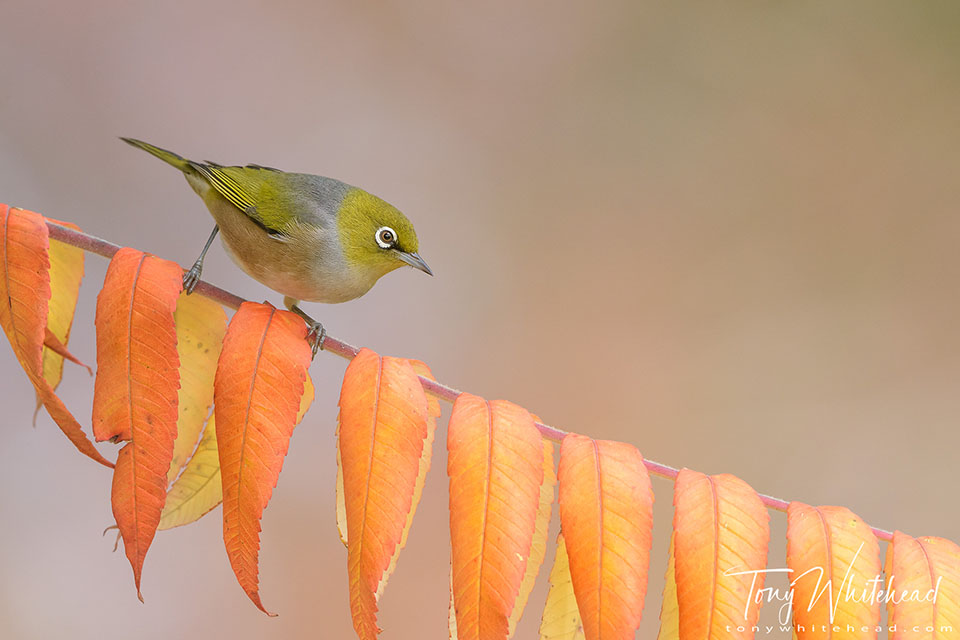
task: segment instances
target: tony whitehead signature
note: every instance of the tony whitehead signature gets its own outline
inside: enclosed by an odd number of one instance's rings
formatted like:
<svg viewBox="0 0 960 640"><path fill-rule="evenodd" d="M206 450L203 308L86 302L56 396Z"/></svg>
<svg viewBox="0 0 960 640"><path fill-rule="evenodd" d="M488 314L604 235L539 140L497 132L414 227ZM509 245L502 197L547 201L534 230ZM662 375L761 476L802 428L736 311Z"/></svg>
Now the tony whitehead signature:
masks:
<svg viewBox="0 0 960 640"><path fill-rule="evenodd" d="M822 567L814 567L793 578L786 592L774 587L757 588L758 575L772 573L793 573L789 568L738 571L730 569L724 573L728 576L752 575L750 592L744 606L744 617L747 618L751 603L761 603L782 602L778 612L780 624L787 624L791 610L795 608L795 584L809 574L817 573L817 582L809 602L798 604L805 607L809 613L825 595L830 604L829 611L829 621L832 626L841 599L845 602L859 602L869 604L891 602L895 605L905 601L928 602L935 603L939 592L942 576L938 577L934 587L925 593L918 590L896 590L893 585L894 576L890 575L885 585L880 575L864 580L862 585L855 585L852 568L864 547L862 542L845 573L839 586L834 586L832 577L825 577L826 570Z"/></svg>

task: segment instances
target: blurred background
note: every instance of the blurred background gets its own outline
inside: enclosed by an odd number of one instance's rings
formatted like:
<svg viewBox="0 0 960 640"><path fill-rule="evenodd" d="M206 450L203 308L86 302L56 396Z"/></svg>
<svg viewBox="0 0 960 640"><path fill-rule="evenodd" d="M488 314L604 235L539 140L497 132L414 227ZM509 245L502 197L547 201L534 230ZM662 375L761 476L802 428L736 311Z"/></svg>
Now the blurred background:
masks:
<svg viewBox="0 0 960 640"><path fill-rule="evenodd" d="M650 459L711 473L733 472L762 492L809 503L846 505L874 526L960 540L960 517L952 500L960 447L960 300L958 293L960 218L960 4L945 2L679 3L435 2L198 2L2 0L0 4L0 200L78 224L88 232L191 265L212 226L207 210L173 169L117 140L118 135L138 137L197 159L267 165L337 177L385 197L414 219L434 279L408 269L389 275L364 298L338 307L307 306L337 337L387 353L424 359L443 381L485 396L512 399L561 428L633 443ZM345 558L334 524L334 427L343 359L320 355L311 368L318 399L295 435L277 489L262 521L261 593L275 620L256 611L236 584L222 546L219 509L193 526L158 534L145 563L141 605L123 552L111 553L110 473L77 453L45 414L32 429L33 392L4 340L0 352L3 445L0 451L0 636L4 638L351 638ZM449 561L443 428L423 500L399 566L380 604L383 638L446 638ZM672 483L655 478L656 522L650 585L640 636L656 634L671 519ZM85 362L95 361L93 314L107 261L90 255L70 347ZM204 277L252 300L281 300L233 266L217 243L207 259ZM69 365L60 396L88 427L94 380ZM534 639L545 595L552 547L516 637ZM784 566L785 515L772 512L771 567Z"/></svg>

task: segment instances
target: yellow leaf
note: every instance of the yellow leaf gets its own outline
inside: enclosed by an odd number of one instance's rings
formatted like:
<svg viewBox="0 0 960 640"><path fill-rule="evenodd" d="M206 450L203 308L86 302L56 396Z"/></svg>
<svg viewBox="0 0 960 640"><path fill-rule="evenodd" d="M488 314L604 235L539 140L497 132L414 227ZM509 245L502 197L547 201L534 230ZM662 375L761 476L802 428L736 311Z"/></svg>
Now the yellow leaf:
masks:
<svg viewBox="0 0 960 640"><path fill-rule="evenodd" d="M348 546L347 535L347 527L346 510L343 485L344 481L341 455L339 446L336 447L337 465L336 494L336 521L339 537L344 547ZM338 414L336 434L337 442L339 442L339 428L340 420Z"/></svg>
<svg viewBox="0 0 960 640"><path fill-rule="evenodd" d="M219 304L200 295L189 295L184 292L179 297L174 315L177 337L177 349L180 360L180 384L178 408L177 437L174 444L173 458L166 478L171 483L175 480L196 446L205 421L209 415L213 400L213 387L217 364L226 330L226 315Z"/></svg>
<svg viewBox="0 0 960 640"><path fill-rule="evenodd" d="M508 637L512 637L518 622L526 605L545 557L548 529L557 478L554 466L554 444L548 440L543 439L543 481L540 488L540 497L534 533L523 579L513 611L509 620ZM534 420L540 422L540 417L533 415Z"/></svg>
<svg viewBox="0 0 960 640"><path fill-rule="evenodd" d="M222 489L216 436L215 419L212 414L207 423L199 444L180 475L169 489L159 525L157 530L164 530L192 523L217 506L222 502Z"/></svg>
<svg viewBox="0 0 960 640"><path fill-rule="evenodd" d="M679 608L675 575L674 536L671 535L668 566L665 576L665 583L660 618L661 624L657 640L679 640Z"/></svg>
<svg viewBox="0 0 960 640"><path fill-rule="evenodd" d="M450 596L448 608L448 627L450 640L458 640L457 623L455 609L453 591L453 578L451 572L450 577Z"/></svg>
<svg viewBox="0 0 960 640"><path fill-rule="evenodd" d="M84 250L51 239L49 247L51 297L48 310L47 327L50 331L65 347L68 343L81 282L84 272ZM56 389L61 381L64 363L64 357L48 347L43 347L42 374L52 389ZM37 410L43 405L38 396ZM60 223L71 228L78 229L75 225Z"/></svg>
<svg viewBox="0 0 960 640"><path fill-rule="evenodd" d="M585 635L571 579L566 546L562 533L558 535L555 561L549 577L550 585L539 631L541 640L585 640Z"/></svg>
<svg viewBox="0 0 960 640"><path fill-rule="evenodd" d="M216 436L215 418L212 414L208 420L199 444L180 475L169 490L158 530L164 530L192 523L212 510L222 502L222 486ZM297 420L298 424L314 399L314 386L308 374L305 380L305 385Z"/></svg>

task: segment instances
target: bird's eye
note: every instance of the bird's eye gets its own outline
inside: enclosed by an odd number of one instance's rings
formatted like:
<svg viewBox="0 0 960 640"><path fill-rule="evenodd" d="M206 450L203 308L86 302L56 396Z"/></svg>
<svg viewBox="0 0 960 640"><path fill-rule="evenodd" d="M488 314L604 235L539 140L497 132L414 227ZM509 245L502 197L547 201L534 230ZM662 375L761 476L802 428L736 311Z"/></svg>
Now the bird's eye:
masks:
<svg viewBox="0 0 960 640"><path fill-rule="evenodd" d="M396 243L397 236L395 231L389 227L381 227L377 230L375 238L379 246L384 249L391 249Z"/></svg>

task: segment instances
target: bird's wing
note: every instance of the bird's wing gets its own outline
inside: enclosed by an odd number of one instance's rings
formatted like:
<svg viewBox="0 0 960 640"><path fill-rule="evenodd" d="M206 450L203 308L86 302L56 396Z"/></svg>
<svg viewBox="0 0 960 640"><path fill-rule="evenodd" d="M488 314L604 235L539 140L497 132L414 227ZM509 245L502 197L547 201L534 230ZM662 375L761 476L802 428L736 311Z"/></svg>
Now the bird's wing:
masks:
<svg viewBox="0 0 960 640"><path fill-rule="evenodd" d="M276 205L281 194L277 188L278 177L285 175L281 171L257 165L239 166L223 166L210 162L203 163L191 162L190 166L203 176L216 191L271 234L282 236L293 221L293 217Z"/></svg>

